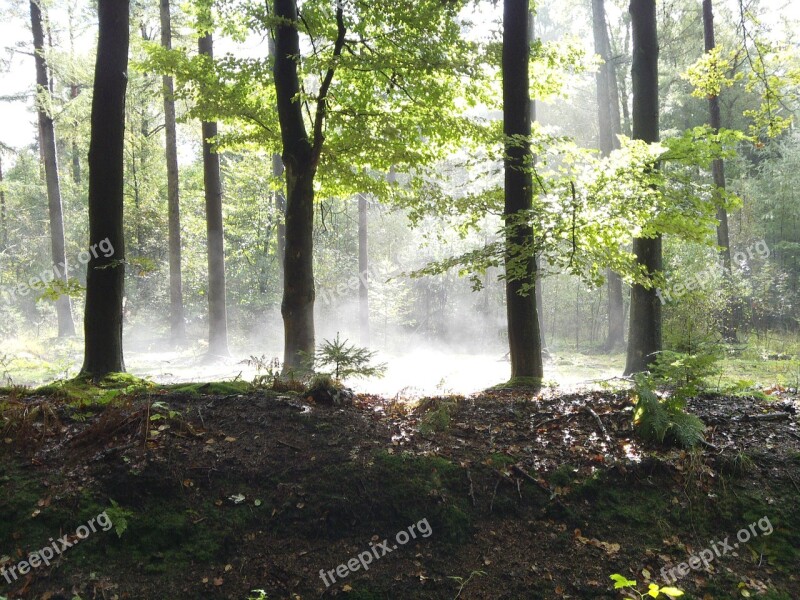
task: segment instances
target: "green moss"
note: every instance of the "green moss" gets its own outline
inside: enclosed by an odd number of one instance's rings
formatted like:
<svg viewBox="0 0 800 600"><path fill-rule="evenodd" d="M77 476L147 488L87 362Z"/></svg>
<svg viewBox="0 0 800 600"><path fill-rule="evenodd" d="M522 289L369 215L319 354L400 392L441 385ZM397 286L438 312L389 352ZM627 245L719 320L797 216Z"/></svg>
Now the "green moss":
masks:
<svg viewBox="0 0 800 600"><path fill-rule="evenodd" d="M539 391L543 386L545 381L541 378L531 377L516 377L505 382L492 387L491 390L513 390L517 389L522 390L528 390Z"/></svg>
<svg viewBox="0 0 800 600"><path fill-rule="evenodd" d="M560 466L554 471L547 475L547 479L551 485L560 486L562 487L570 485L576 480L576 470L573 465L565 464Z"/></svg>
<svg viewBox="0 0 800 600"><path fill-rule="evenodd" d="M250 382L238 381L181 384L166 386L162 388L173 393L180 393L193 396L216 395L224 395L243 394L253 391Z"/></svg>
<svg viewBox="0 0 800 600"><path fill-rule="evenodd" d="M139 378L125 373L114 373L97 382L93 382L90 378L79 377L67 380L60 380L31 391L31 395L38 395L60 399L79 406L88 405L107 405L115 399L124 395L144 394L156 388L155 384L148 380Z"/></svg>
<svg viewBox="0 0 800 600"><path fill-rule="evenodd" d="M454 403L448 402L441 402L435 410L430 411L424 415L420 422L419 429L420 433L424 435L429 435L436 432L443 432L448 430L450 426L451 416L451 410Z"/></svg>

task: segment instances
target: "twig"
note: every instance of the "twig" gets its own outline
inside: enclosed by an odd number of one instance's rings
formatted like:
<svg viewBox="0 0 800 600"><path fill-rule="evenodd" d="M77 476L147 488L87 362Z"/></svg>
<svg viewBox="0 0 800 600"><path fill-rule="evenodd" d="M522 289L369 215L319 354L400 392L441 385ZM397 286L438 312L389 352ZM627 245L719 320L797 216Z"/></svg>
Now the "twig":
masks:
<svg viewBox="0 0 800 600"><path fill-rule="evenodd" d="M592 408L588 406L584 406L583 409L587 412L594 418L598 425L598 426L604 437L606 442L610 447L612 443L612 440L605 427L599 415Z"/></svg>
<svg viewBox="0 0 800 600"><path fill-rule="evenodd" d="M299 451L305 451L305 450L301 448L288 443L276 438L275 441L279 444L290 448Z"/></svg>
<svg viewBox="0 0 800 600"><path fill-rule="evenodd" d="M472 500L473 506L476 506L477 504L474 492L474 486L470 470L468 469L467 468L466 472L469 483L470 484L469 489L469 494Z"/></svg>

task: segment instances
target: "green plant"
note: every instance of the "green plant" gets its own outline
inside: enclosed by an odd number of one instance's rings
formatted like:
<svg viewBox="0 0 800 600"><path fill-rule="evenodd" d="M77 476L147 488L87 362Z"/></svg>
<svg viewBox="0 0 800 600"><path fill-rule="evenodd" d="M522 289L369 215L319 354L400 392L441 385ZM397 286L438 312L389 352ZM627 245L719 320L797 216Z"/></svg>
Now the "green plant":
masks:
<svg viewBox="0 0 800 600"><path fill-rule="evenodd" d="M631 599L637 597L641 600L647 596L658 598L662 594L671 598L682 596L684 592L677 588L673 587L661 587L654 583L650 583L647 591L643 593L639 592L637 588L637 582L629 579L619 574L613 574L609 577L614 581L614 589L622 590L622 593L627 594L627 598Z"/></svg>
<svg viewBox="0 0 800 600"><path fill-rule="evenodd" d="M377 353L363 347L359 347L354 344L349 344L347 339L341 340L338 332L333 341L325 339L316 352L316 361L321 365L333 368L332 376L337 380L349 377L380 377L385 373L387 365L383 363L373 365L372 362Z"/></svg>
<svg viewBox="0 0 800 600"><path fill-rule="evenodd" d="M134 513L119 506L117 502L112 499L110 501L112 506L104 511L112 523L119 538L121 538L128 527L128 518L132 517Z"/></svg>
<svg viewBox="0 0 800 600"><path fill-rule="evenodd" d="M252 590L249 595L248 600L268 600L268 597L264 589L259 589L257 590Z"/></svg>
<svg viewBox="0 0 800 600"><path fill-rule="evenodd" d="M485 576L486 572L477 570L470 573L469 577L465 578L458 576L449 576L448 578L457 582L460 586L454 600L456 600L462 595L463 590L470 581L475 577L481 576Z"/></svg>
<svg viewBox="0 0 800 600"><path fill-rule="evenodd" d="M661 399L652 388L652 380L645 376L637 376L635 390L636 400L633 420L636 431L645 439L661 443L669 442L688 449L704 441L703 433L706 427L697 416L684 412L685 398L676 393Z"/></svg>
<svg viewBox="0 0 800 600"><path fill-rule="evenodd" d="M256 374L252 383L253 387L260 388L274 388L281 377L281 370L282 366L280 361L277 357L269 358L265 355L259 357L252 355L242 362L247 365L256 368Z"/></svg>

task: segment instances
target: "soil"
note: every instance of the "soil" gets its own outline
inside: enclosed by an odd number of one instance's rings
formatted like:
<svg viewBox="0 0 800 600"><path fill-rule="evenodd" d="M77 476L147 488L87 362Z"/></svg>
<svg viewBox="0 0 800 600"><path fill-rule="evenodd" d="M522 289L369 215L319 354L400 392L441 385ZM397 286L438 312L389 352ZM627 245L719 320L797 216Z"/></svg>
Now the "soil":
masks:
<svg viewBox="0 0 800 600"><path fill-rule="evenodd" d="M638 582L640 592L701 551L716 548L727 538L731 549L673 583L689 598L800 598L800 440L796 397L778 398L700 396L688 408L707 424L706 445L690 451L644 444L633 435L631 392L539 393L511 390L426 399L413 409L377 396L357 396L349 406L318 405L301 391L239 390L210 385L183 391L159 387L116 396L103 407L25 391L0 396L0 564L7 570L59 537L74 545L51 561L9 582L0 575L0 597L45 599L303 599L339 597L349 599L421 599L624 598L608 576L618 573ZM97 524L114 523L79 540L75 532L94 518ZM732 547L743 530L749 539Z"/></svg>

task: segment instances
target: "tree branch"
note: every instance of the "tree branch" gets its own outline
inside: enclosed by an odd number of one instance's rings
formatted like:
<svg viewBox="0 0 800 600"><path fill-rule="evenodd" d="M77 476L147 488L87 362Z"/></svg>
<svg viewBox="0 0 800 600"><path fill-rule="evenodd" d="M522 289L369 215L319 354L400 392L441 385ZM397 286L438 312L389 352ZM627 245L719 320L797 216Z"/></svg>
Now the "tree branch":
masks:
<svg viewBox="0 0 800 600"><path fill-rule="evenodd" d="M341 3L338 3L336 11L337 31L337 37L334 46L331 65L328 69L322 82L317 100L316 115L314 123L313 136L313 153L312 153L314 164L318 161L321 153L322 145L324 141L323 127L327 111L327 101L329 92L335 72L337 59L341 56L345 41L346 31Z"/></svg>

